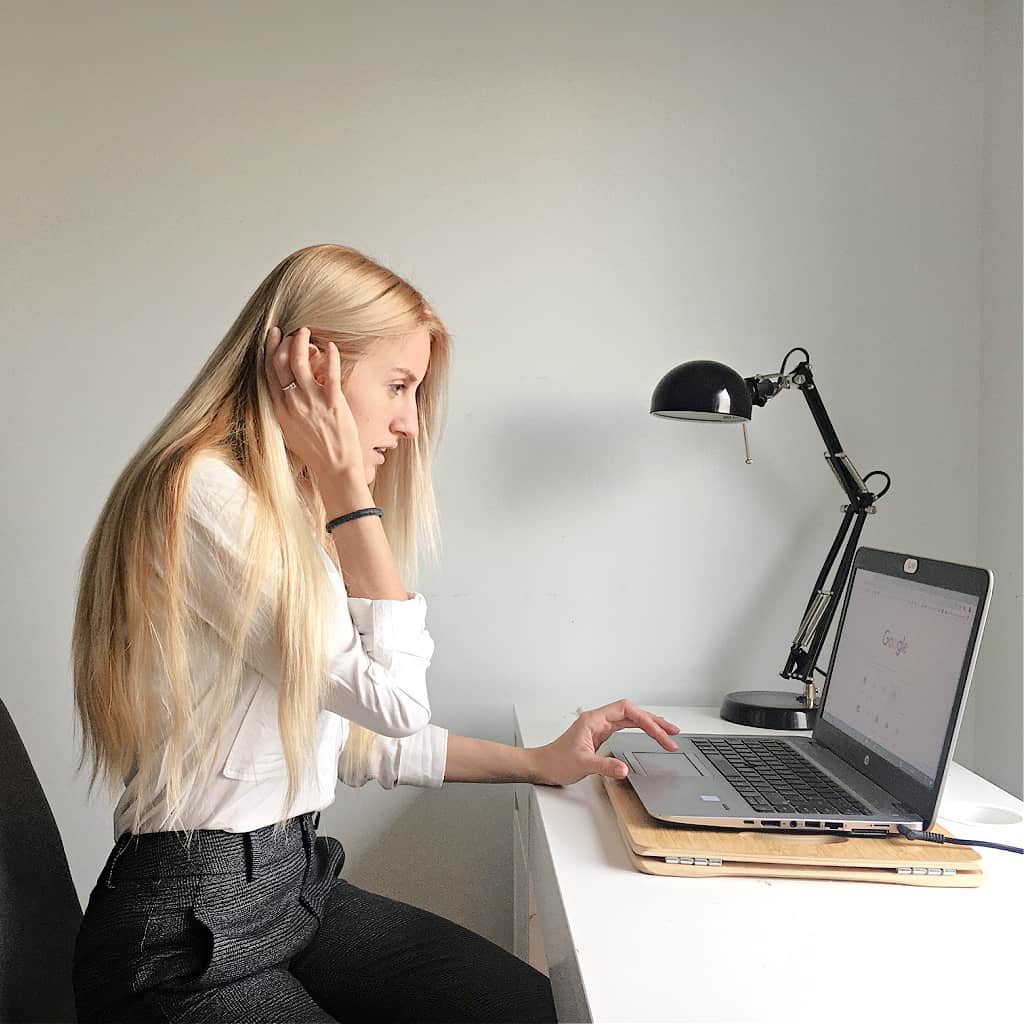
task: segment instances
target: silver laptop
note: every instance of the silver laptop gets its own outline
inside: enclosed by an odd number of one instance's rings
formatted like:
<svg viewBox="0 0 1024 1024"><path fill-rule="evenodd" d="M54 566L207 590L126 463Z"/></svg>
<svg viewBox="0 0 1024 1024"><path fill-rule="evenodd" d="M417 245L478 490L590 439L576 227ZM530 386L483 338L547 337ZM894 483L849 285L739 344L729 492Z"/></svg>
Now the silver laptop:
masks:
<svg viewBox="0 0 1024 1024"><path fill-rule="evenodd" d="M676 735L679 752L669 752L643 733L618 733L608 742L611 754L629 764L629 781L651 817L693 826L773 831L792 830L837 831L864 834L895 832L900 824L917 829L933 825L966 700L989 604L993 575L987 570L869 548L858 549L849 581L816 724L810 737L746 732L740 735Z"/></svg>

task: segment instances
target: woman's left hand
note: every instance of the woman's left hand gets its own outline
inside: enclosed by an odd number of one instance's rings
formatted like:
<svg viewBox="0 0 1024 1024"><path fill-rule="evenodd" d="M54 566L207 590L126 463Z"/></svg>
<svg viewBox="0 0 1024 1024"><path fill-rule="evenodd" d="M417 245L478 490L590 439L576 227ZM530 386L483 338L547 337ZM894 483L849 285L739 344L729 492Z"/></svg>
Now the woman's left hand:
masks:
<svg viewBox="0 0 1024 1024"><path fill-rule="evenodd" d="M597 748L615 732L627 728L639 728L656 740L668 751L677 751L678 747L669 735L679 733L679 728L662 717L646 712L627 700L623 699L596 709L581 712L574 723L557 739L543 747L534 748L537 771L536 783L551 785L570 785L593 773L622 780L628 773L628 768L622 761L612 757L597 755Z"/></svg>

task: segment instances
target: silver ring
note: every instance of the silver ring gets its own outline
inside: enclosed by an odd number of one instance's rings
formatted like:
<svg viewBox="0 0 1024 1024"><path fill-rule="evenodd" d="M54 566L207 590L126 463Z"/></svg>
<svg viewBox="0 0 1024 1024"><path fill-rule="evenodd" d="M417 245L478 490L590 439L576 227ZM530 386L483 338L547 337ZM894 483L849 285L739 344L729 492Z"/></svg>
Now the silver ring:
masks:
<svg viewBox="0 0 1024 1024"><path fill-rule="evenodd" d="M293 381L281 389L283 393L290 390L298 387L297 381L293 380Z"/></svg>

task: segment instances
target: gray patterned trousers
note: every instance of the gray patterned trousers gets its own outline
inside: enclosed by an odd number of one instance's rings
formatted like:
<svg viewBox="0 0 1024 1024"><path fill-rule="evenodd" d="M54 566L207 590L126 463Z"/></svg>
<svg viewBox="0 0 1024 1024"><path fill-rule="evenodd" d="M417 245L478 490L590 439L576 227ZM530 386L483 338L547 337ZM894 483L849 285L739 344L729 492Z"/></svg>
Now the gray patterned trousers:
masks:
<svg viewBox="0 0 1024 1024"><path fill-rule="evenodd" d="M90 897L75 951L74 982L80 1024L116 1021L204 1022L493 1021L524 1022L557 1020L548 978L489 940L432 913L356 887L338 877L346 854L337 839L316 836L317 814L290 819L283 837L274 838L272 826L249 833L197 831L186 848L184 832L121 835Z"/></svg>

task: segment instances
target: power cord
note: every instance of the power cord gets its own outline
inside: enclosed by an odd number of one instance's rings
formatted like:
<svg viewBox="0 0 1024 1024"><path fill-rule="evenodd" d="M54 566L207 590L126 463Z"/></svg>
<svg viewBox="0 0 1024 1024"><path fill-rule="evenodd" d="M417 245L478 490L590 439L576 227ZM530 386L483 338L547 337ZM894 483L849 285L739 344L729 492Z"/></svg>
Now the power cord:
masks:
<svg viewBox="0 0 1024 1024"><path fill-rule="evenodd" d="M922 840L937 843L948 843L968 846L985 847L1018 854L1024 854L1024 848L1007 845L986 841L961 839L934 832L915 830L903 825L897 825L898 830L907 840Z"/></svg>

